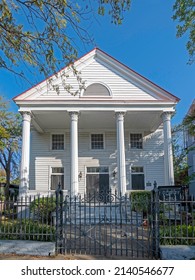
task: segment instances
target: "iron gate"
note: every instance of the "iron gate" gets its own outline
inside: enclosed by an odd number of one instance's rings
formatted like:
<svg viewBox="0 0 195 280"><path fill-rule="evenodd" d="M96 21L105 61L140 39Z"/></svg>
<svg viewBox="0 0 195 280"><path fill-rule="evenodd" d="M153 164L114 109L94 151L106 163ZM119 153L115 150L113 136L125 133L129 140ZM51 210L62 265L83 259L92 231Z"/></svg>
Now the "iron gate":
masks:
<svg viewBox="0 0 195 280"><path fill-rule="evenodd" d="M72 197L63 195L63 193L60 189L56 194L56 249L57 253L68 254L68 253L113 256L121 256L136 259L143 258L149 259L153 257L154 243L154 230L155 224L151 222L152 210L149 210L144 213L132 209L129 196L123 196L117 193L111 193L111 191L91 193L83 196L76 196Z"/></svg>

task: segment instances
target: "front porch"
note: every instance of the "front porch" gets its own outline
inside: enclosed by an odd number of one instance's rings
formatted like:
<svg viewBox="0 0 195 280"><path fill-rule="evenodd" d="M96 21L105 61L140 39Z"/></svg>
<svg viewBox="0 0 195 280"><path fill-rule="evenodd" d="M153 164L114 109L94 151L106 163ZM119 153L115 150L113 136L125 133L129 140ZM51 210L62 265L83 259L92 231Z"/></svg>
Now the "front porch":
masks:
<svg viewBox="0 0 195 280"><path fill-rule="evenodd" d="M21 171L21 178L20 193L23 194L27 192L53 192L60 181L67 194L73 195L95 189L99 191L102 187L119 191L123 194L135 188L137 182L137 189L151 189L155 179L161 185L174 185L171 145L171 128L170 123L171 111L165 111L165 107L153 106L152 110L148 108L141 109L133 106L128 110L114 110L108 107L99 110L83 109L69 108L69 110L50 108L43 109L38 106L34 106L28 111L21 110L23 117L23 137ZM45 181L44 187L41 187L41 181ZM31 146L31 158L28 154ZM41 174L39 168L42 169Z"/></svg>

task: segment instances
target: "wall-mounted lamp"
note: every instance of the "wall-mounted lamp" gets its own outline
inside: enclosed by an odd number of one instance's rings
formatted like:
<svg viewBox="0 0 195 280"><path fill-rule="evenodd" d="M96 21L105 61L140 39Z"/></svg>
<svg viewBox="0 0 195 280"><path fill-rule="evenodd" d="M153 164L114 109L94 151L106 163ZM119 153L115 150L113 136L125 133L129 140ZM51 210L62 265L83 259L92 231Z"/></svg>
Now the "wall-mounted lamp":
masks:
<svg viewBox="0 0 195 280"><path fill-rule="evenodd" d="M115 180L117 172L114 170L113 173L113 177Z"/></svg>
<svg viewBox="0 0 195 280"><path fill-rule="evenodd" d="M82 172L80 171L78 175L79 181L82 179Z"/></svg>

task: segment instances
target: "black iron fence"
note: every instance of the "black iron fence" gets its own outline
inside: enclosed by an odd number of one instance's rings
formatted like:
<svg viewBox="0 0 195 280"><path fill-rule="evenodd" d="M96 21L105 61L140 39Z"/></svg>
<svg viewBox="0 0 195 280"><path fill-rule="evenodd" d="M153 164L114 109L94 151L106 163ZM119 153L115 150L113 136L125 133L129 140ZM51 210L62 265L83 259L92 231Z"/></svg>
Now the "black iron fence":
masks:
<svg viewBox="0 0 195 280"><path fill-rule="evenodd" d="M55 227L52 220L53 211L55 212L56 205L55 202L55 196L45 197L35 196L31 196L19 197L11 196L5 200L3 197L0 197L0 239L17 240L23 240L46 241L55 241Z"/></svg>
<svg viewBox="0 0 195 280"><path fill-rule="evenodd" d="M170 193L159 188L149 193L141 198L140 194L122 196L120 193L108 191L99 193L93 193L71 197L64 194L61 189L52 195L40 196L10 197L6 200L0 197L0 239L12 239L46 241L52 241L56 243L56 253L61 253L66 254L70 253L115 256L119 256L126 257L130 259L145 259L158 258L159 254L159 246L166 244L176 245L180 244L195 245L195 201L186 197L182 193L178 196L175 192Z"/></svg>
<svg viewBox="0 0 195 280"><path fill-rule="evenodd" d="M158 221L159 241L161 245L195 245L195 202L193 197L189 195L185 188L180 188L182 189L172 187L172 188L167 189L163 187L159 187L156 191L156 211L158 214Z"/></svg>

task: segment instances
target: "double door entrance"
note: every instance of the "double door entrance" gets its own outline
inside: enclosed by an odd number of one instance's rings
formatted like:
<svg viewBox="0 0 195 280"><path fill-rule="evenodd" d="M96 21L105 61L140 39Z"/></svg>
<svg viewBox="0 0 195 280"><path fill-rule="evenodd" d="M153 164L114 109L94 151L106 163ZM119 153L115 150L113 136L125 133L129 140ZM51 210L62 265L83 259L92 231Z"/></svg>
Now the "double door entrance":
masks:
<svg viewBox="0 0 195 280"><path fill-rule="evenodd" d="M109 185L109 168L107 167L87 167L86 182L86 191L89 197L90 196L92 197L96 196L96 198L103 202L107 202L108 201Z"/></svg>

